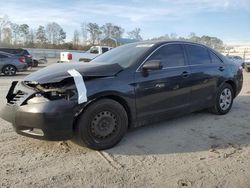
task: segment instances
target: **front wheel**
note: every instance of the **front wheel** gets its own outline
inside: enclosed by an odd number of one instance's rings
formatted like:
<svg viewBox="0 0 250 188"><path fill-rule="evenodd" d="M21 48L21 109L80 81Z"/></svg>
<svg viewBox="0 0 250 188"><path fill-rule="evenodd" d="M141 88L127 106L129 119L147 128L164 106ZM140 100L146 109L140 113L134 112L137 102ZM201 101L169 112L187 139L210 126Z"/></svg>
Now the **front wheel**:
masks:
<svg viewBox="0 0 250 188"><path fill-rule="evenodd" d="M95 102L88 107L82 114L76 123L76 136L78 143L79 143L92 149L99 150L107 149L112 147L115 145L122 139L126 132L128 127L128 119L127 114L125 110L121 104L113 100L109 99L102 99Z"/></svg>
<svg viewBox="0 0 250 188"><path fill-rule="evenodd" d="M231 85L229 84L225 84L218 90L214 106L211 109L212 113L220 115L223 115L229 112L232 106L233 102L233 89Z"/></svg>

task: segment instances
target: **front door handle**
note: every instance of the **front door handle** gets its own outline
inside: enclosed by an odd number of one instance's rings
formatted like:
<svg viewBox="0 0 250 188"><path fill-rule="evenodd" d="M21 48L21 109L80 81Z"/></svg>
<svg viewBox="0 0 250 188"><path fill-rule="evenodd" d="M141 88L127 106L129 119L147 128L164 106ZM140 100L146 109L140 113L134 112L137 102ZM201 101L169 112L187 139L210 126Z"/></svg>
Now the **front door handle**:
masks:
<svg viewBox="0 0 250 188"><path fill-rule="evenodd" d="M182 77L184 78L188 78L189 76L189 72L185 71L182 73Z"/></svg>
<svg viewBox="0 0 250 188"><path fill-rule="evenodd" d="M224 71L225 69L225 68L221 66L220 68L219 66L219 71Z"/></svg>

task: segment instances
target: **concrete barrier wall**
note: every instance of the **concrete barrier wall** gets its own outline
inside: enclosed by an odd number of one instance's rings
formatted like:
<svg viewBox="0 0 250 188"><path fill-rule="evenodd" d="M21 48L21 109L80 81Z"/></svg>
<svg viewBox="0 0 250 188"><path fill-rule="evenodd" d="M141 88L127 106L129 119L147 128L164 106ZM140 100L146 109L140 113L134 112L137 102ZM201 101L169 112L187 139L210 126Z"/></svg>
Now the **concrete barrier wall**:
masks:
<svg viewBox="0 0 250 188"><path fill-rule="evenodd" d="M24 48L27 49L32 56L38 58L46 57L47 58L58 58L59 60L60 56L60 52L82 52L84 51L74 50L56 49L50 49L34 48Z"/></svg>

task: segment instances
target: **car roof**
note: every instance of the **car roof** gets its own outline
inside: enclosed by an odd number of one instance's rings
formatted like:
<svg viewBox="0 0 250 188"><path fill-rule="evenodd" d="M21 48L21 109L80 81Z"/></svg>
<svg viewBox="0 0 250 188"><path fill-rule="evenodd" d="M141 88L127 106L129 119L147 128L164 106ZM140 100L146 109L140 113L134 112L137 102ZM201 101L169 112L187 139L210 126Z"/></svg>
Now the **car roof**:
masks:
<svg viewBox="0 0 250 188"><path fill-rule="evenodd" d="M0 52L2 50L24 50L26 49L20 48L0 48Z"/></svg>
<svg viewBox="0 0 250 188"><path fill-rule="evenodd" d="M200 43L193 42L180 40L148 40L146 41L137 42L135 43L142 44L159 44L172 43L176 43L191 44L199 45L206 46Z"/></svg>
<svg viewBox="0 0 250 188"><path fill-rule="evenodd" d="M0 54L2 55L11 56L15 56L13 54L1 51L0 50Z"/></svg>
<svg viewBox="0 0 250 188"><path fill-rule="evenodd" d="M210 47L203 44L194 42L179 40L151 40L153 41L147 40L149 41L136 42L136 44L154 44L154 46L158 47L165 44L172 43L187 44L196 45L204 47L208 49L218 56L223 62L228 60L227 59L224 55L223 55L217 51L211 48Z"/></svg>
<svg viewBox="0 0 250 188"><path fill-rule="evenodd" d="M0 48L0 52L1 51L7 52L13 54L24 53L28 52L27 53L29 52L25 49L19 48Z"/></svg>

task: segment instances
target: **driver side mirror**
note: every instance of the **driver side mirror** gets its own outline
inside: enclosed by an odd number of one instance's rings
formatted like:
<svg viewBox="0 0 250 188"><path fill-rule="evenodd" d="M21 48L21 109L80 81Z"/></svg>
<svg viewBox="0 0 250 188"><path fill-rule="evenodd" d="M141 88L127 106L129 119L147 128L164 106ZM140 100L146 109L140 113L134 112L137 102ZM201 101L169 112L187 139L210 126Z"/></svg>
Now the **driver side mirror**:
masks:
<svg viewBox="0 0 250 188"><path fill-rule="evenodd" d="M150 61L146 61L146 63L144 63L143 67L142 65L143 70L158 70L162 69L162 66L160 60L148 60Z"/></svg>

